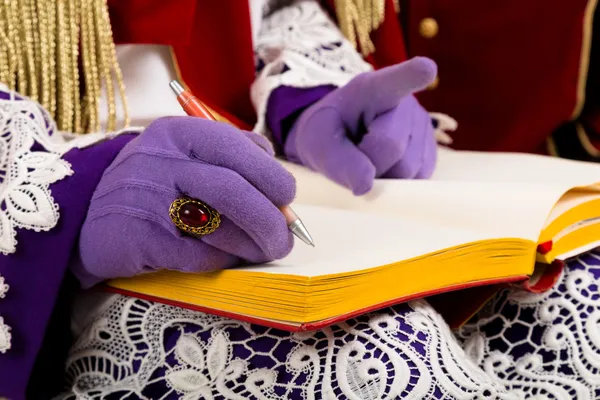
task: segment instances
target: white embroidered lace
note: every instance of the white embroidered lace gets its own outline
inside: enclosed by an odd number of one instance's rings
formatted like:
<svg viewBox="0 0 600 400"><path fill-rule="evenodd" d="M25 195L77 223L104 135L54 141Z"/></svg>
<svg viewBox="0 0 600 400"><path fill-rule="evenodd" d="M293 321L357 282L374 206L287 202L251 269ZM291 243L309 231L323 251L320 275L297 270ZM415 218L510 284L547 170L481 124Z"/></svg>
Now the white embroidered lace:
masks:
<svg viewBox="0 0 600 400"><path fill-rule="evenodd" d="M342 86L359 73L372 70L371 66L363 60L359 54L345 38L316 1L301 0L276 11L263 20L255 46L255 52L258 64L263 66L251 89L252 99L259 119L254 131L268 136L265 121L267 102L271 92L276 88L283 85L302 88L324 85Z"/></svg>
<svg viewBox="0 0 600 400"><path fill-rule="evenodd" d="M458 124L456 120L445 114L441 113L429 113L432 119L437 120L437 126L435 130L435 137L438 143L445 145L450 145L453 141L451 137L447 132L453 132L458 128Z"/></svg>
<svg viewBox="0 0 600 400"><path fill-rule="evenodd" d="M553 289L543 294L508 291L501 294L482 311L476 321L466 326L454 335L440 316L424 301L413 302L356 319L317 332L290 334L183 309L115 295L81 335L68 362L67 374L71 391L62 398L101 399L115 393L119 397L152 395L188 399L204 398L251 399L392 399L396 398L431 399L595 399L600 390L600 253L595 253L570 263Z"/></svg>
<svg viewBox="0 0 600 400"><path fill-rule="evenodd" d="M198 399L329 399L340 398L362 400L407 398L422 399L435 397L445 399L470 398L505 398L502 387L494 382L467 357L441 317L426 302L416 302L370 315L317 332L290 334L201 313L112 294L113 299L84 332L74 347L67 365L68 386L72 389L61 398L105 399L112 394L119 398L136 397Z"/></svg>
<svg viewBox="0 0 600 400"><path fill-rule="evenodd" d="M0 91L9 95L9 99L0 99L0 252L4 254L13 253L16 249L16 228L40 231L47 231L55 226L59 218L58 205L54 203L49 188L50 184L54 183L73 173L69 164L60 157L70 149L94 143L106 137L103 133L74 137L70 140L56 129L55 123L40 105L30 100L19 97L16 93L0 87Z"/></svg>
<svg viewBox="0 0 600 400"><path fill-rule="evenodd" d="M5 353L11 348L11 336L10 327L4 323L4 319L0 316L0 353L4 354Z"/></svg>
<svg viewBox="0 0 600 400"><path fill-rule="evenodd" d="M15 252L17 244L16 229L25 229L37 231L47 231L56 226L59 218L58 205L54 202L49 186L73 173L70 164L61 158L70 149L89 145L107 137L100 133L69 138L58 132L54 122L43 108L35 102L20 96L0 83L0 93L7 98L0 99L0 253L7 255ZM5 353L10 347L10 329L0 316L0 352ZM0 298L4 298L9 288L0 274Z"/></svg>
<svg viewBox="0 0 600 400"><path fill-rule="evenodd" d="M15 252L17 243L16 236L16 228L30 229L37 231L48 230L56 225L58 218L58 207L52 199L49 188L50 184L72 174L70 165L60 158L60 143L51 134L56 131L53 123L43 109L33 102L16 98L16 94L1 87L3 94L8 94L9 99L0 99L0 253L7 254ZM10 329L0 316L0 352L4 353L9 349L11 340ZM1 298L6 295L8 287L1 276ZM35 144L41 146L41 150L32 150Z"/></svg>
<svg viewBox="0 0 600 400"><path fill-rule="evenodd" d="M3 319L0 315L0 353L5 353L10 349L11 345L11 336L10 327L5 324ZM5 283L5 279L0 274L0 299L5 298L6 295L9 289L9 285Z"/></svg>
<svg viewBox="0 0 600 400"><path fill-rule="evenodd" d="M469 324L457 333L463 342L465 350L477 364L497 381L521 399L555 399L559 400L580 399L597 399L600 393L600 287L598 283L600 276L600 253L595 252L572 261L563 273L558 283L550 291L540 294L525 292L506 292L496 298L480 313L477 321Z"/></svg>
<svg viewBox="0 0 600 400"><path fill-rule="evenodd" d="M53 202L49 189L49 185L73 173L69 164L60 158L59 145L51 137L54 127L40 107L32 102L12 99L0 101L0 206L2 210L0 217L0 252L7 254L16 251L16 228L21 228L39 231L48 230L56 225L58 218L58 206ZM36 143L42 146L41 151L32 150Z"/></svg>
<svg viewBox="0 0 600 400"><path fill-rule="evenodd" d="M7 291L8 293L9 285L5 283L5 281L4 277L0 276L0 298L5 298Z"/></svg>

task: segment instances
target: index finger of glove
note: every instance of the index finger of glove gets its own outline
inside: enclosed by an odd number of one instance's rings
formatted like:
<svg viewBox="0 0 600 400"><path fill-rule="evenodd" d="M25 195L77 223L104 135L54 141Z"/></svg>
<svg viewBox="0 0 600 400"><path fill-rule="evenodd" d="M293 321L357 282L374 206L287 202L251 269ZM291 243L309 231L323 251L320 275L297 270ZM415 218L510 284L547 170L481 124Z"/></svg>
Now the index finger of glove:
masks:
<svg viewBox="0 0 600 400"><path fill-rule="evenodd" d="M437 73L437 65L431 60L424 57L416 57L403 63L384 68L377 71L364 73L356 77L345 86L339 89L340 93L338 97L342 103L341 111L345 114L345 118L363 118L365 123L369 124L378 115L386 112L397 106L404 97L424 89L434 80Z"/></svg>
<svg viewBox="0 0 600 400"><path fill-rule="evenodd" d="M148 135L155 131L164 131L168 141L177 148L186 153L191 159L200 161L234 171L242 177L270 200L276 207L290 204L295 196L295 181L293 177L278 161L255 140L242 133L239 129L224 123L204 120L199 118L179 117L157 119L146 131Z"/></svg>

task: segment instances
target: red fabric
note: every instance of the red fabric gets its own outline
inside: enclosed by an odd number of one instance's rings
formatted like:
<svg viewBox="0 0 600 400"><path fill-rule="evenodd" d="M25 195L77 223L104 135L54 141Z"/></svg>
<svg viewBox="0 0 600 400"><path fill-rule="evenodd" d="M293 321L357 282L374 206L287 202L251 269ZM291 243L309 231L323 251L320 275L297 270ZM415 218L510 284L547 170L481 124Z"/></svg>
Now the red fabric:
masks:
<svg viewBox="0 0 600 400"><path fill-rule="evenodd" d="M549 7L546 0L495 0L485 1L463 0L444 2L433 0L401 0L401 14L406 23L401 28L391 0L386 1L386 21L372 36L377 49L369 59L376 67L383 67L417 55L427 56L438 62L440 82L437 89L423 92L418 97L428 110L447 113L459 121L459 130L453 134L455 147L460 149L537 152L544 148L546 138L563 123L569 120L575 107L583 34L584 10L589 0L574 0L557 7ZM180 0L172 2L161 0L108 0L116 40L120 43L159 43L173 45L184 81L200 99L219 112L227 111L250 125L255 122L255 116L250 101L249 88L254 78L250 20L247 1L216 2L208 0ZM431 39L420 37L419 24L424 17L433 17L439 23L439 34ZM600 108L591 104L586 107L587 125L598 126ZM334 16L334 0L323 0Z"/></svg>
<svg viewBox="0 0 600 400"><path fill-rule="evenodd" d="M249 89L255 77L253 46L251 36L251 23L247 1L230 1L198 0L191 37L189 45L174 45L174 50L183 79L198 98L219 111L224 110L249 123L255 122L255 115L250 98Z"/></svg>
<svg viewBox="0 0 600 400"><path fill-rule="evenodd" d="M498 283L483 286L468 288L458 291L443 293L427 298L429 303L444 319L452 329L457 329L466 323L491 299L500 291L508 287L507 283ZM525 278L517 282L522 282L528 278Z"/></svg>
<svg viewBox="0 0 600 400"><path fill-rule="evenodd" d="M197 0L179 0L175 1L153 0L107 0L115 43L160 44L172 45L189 43L197 4Z"/></svg>
<svg viewBox="0 0 600 400"><path fill-rule="evenodd" d="M396 13L393 2L393 0L386 0L385 11L385 16L395 16L392 18L386 18L380 27L372 35L372 40L375 46L376 51L372 56L372 64L377 68L393 65L407 60L408 56L407 50L405 44L405 39L398 18L395 17Z"/></svg>
<svg viewBox="0 0 600 400"><path fill-rule="evenodd" d="M439 86L434 90L424 92L418 97L427 109L448 114L459 121L459 129L453 135L455 147L460 149L535 152L559 126L570 119L576 104L576 94L581 54L584 13L588 0L575 0L563 3L558 7L549 7L547 0L495 0L483 1L463 0L448 2L430 0L408 1L405 11L409 14L408 35L409 54L427 56L437 61L439 69ZM418 34L418 24L424 17L432 17L439 23L439 33L434 39L425 39Z"/></svg>
<svg viewBox="0 0 600 400"><path fill-rule="evenodd" d="M222 115L231 119L239 118L248 126L253 125L256 118L250 99L249 90L255 76L250 16L247 1L233 1L219 2L208 0L179 0L175 1L155 0L109 0L108 2L115 42L120 44L127 43L146 43L170 45L173 49L183 81L199 99Z"/></svg>
<svg viewBox="0 0 600 400"><path fill-rule="evenodd" d="M561 275L564 268L564 261L556 260L549 265L545 265L541 266L543 268L543 273L539 280L535 283L533 283L529 280L525 281L523 287L526 290L533 293L542 293L547 291L554 287Z"/></svg>
<svg viewBox="0 0 600 400"><path fill-rule="evenodd" d="M402 52L406 50L408 57L427 56L436 61L439 68L439 84L436 89L423 92L418 97L427 109L448 114L459 121L459 130L453 134L455 149L532 152L545 152L546 139L560 126L569 120L575 108L583 34L584 11L589 0L576 0L550 8L546 0L491 0L487 1L461 0L450 2L431 0L402 0L401 5L401 17L405 24L400 31L399 17L389 10L389 0L386 4L386 21L373 36L377 49L371 60L376 67L384 67L403 60ZM439 34L429 40L419 34L419 24L425 18L434 18L439 26ZM600 104L596 101L590 105L590 124L600 125ZM591 75L598 74L597 69L590 68ZM333 0L327 0L332 7Z"/></svg>

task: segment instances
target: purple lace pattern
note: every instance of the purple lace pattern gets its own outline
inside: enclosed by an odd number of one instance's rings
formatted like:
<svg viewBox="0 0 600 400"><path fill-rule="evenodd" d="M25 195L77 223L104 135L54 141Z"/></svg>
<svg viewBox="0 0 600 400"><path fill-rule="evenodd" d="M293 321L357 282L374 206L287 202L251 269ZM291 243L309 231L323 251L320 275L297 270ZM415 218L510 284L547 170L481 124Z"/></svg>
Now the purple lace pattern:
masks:
<svg viewBox="0 0 600 400"><path fill-rule="evenodd" d="M569 263L556 287L547 293L537 294L509 291L500 294L473 321L458 332L452 332L438 314L424 301L412 302L367 315L320 331L294 334L164 305L111 294L104 311L98 314L74 346L68 365L65 398L80 396L91 399L177 398L186 399L296 399L327 398L331 399L472 398L509 398L594 399L600 392L600 324L600 295L597 280L600 275L600 253L591 253Z"/></svg>

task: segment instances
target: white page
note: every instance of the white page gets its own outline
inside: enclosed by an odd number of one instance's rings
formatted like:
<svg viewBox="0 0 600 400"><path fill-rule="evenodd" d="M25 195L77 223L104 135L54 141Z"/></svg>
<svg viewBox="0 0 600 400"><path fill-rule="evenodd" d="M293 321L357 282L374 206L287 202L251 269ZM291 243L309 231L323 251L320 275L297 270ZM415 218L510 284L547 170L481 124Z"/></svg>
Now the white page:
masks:
<svg viewBox="0 0 600 400"><path fill-rule="evenodd" d="M561 261L565 261L569 259L580 255L584 253L586 253L592 250L600 247L600 241L596 241L586 245L563 254L557 255L556 258L557 259Z"/></svg>
<svg viewBox="0 0 600 400"><path fill-rule="evenodd" d="M282 260L267 264L243 268L244 270L306 276L316 276L362 270L413 258L418 256L480 240L492 238L482 233L466 229L446 228L424 222L416 222L396 217L375 215L303 205L296 205L295 209L311 232L316 244L314 248L297 241L290 255Z"/></svg>
<svg viewBox="0 0 600 400"><path fill-rule="evenodd" d="M287 169L294 174L298 183L296 203L317 205L340 209L355 210L361 213L395 215L405 220L422 221L453 228L460 227L481 232L490 237L515 237L536 241L554 206L564 194L574 186L590 185L600 181L600 165L567 161L548 157L514 154L461 152L442 149L434 180L377 180L372 191L364 196L356 197L348 190L305 168L284 162Z"/></svg>
<svg viewBox="0 0 600 400"><path fill-rule="evenodd" d="M432 180L442 180L512 182L529 182L541 184L546 183L565 183L571 186L584 186L600 182L600 164L574 161L545 156L516 153L475 152L457 151L445 148L440 148L438 154L438 163Z"/></svg>

